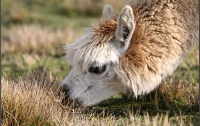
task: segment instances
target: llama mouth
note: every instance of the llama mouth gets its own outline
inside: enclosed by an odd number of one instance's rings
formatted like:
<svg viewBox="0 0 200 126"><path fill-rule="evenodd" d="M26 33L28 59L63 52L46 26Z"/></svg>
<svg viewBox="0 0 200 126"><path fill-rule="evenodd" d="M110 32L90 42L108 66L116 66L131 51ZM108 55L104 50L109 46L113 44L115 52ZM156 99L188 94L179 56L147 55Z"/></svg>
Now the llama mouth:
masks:
<svg viewBox="0 0 200 126"><path fill-rule="evenodd" d="M69 90L70 89L66 88L66 86L63 86L62 88L61 86L60 93L62 93L64 96L61 101L61 104L65 106L67 106L71 108L75 108L73 109L77 108L80 108L82 104L81 103L78 99L72 99L69 95Z"/></svg>

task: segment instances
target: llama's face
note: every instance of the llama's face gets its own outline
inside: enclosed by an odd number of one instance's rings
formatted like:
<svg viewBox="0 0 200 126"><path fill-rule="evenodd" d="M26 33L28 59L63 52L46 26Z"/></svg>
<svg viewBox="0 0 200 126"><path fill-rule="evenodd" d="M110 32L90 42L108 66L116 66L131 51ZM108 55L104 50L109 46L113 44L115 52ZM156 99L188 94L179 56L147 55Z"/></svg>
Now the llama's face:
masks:
<svg viewBox="0 0 200 126"><path fill-rule="evenodd" d="M72 64L73 67L69 74L62 83L63 88L71 98L79 101L82 105L86 106L90 106L100 102L101 101L108 98L117 93L124 92L125 88L121 81L120 73L120 58L127 50L129 46L131 37L135 27L134 20L133 12L131 7L127 6L123 8L118 17L117 21L111 20L115 17L115 13L112 7L106 4L103 11L103 21L99 24L92 28L83 36L77 41L66 47L68 51L66 57Z"/></svg>

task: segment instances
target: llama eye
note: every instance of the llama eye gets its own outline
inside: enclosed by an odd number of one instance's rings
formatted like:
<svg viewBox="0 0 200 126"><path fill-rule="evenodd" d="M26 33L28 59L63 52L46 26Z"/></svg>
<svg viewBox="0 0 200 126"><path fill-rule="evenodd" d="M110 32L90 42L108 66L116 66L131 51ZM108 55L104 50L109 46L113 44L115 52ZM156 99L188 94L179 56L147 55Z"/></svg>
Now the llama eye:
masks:
<svg viewBox="0 0 200 126"><path fill-rule="evenodd" d="M88 71L91 73L99 74L103 73L106 69L106 65L102 65L104 66L94 66L96 67L93 66L89 67Z"/></svg>

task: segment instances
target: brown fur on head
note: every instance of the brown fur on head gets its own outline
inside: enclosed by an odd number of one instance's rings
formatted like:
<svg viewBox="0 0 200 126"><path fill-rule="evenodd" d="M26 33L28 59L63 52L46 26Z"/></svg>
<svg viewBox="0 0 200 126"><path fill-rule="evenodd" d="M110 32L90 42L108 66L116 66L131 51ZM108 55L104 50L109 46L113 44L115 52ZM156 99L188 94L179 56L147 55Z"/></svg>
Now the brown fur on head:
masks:
<svg viewBox="0 0 200 126"><path fill-rule="evenodd" d="M176 0L172 1L164 0L158 0L154 1L148 0L142 0L131 3L131 7L129 6L124 7L118 16L114 11L113 7L109 5L105 5L103 12L103 18L101 22L93 27L82 37L78 41L73 43L67 47L68 51L66 56L73 64L73 68L62 84L64 89L67 90L70 97L79 101L84 105L93 105L115 94L122 92L132 91L135 96L150 92L152 90L159 85L163 78L173 73L176 68L190 49L198 43L198 12L198 6L195 4L199 4L197 0L190 0L186 1L182 0ZM186 6L189 10L184 10Z"/></svg>

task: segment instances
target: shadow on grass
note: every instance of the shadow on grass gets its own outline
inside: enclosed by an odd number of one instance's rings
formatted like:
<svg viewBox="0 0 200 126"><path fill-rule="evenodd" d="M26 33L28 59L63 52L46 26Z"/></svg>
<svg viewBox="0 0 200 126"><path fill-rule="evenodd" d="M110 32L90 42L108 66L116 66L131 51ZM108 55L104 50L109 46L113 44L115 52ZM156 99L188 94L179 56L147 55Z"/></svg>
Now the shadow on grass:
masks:
<svg viewBox="0 0 200 126"><path fill-rule="evenodd" d="M163 102L162 101L157 105L148 100L144 101L141 99L135 100L137 99L128 99L124 97L119 95L119 97L117 98L111 98L100 103L100 104L90 107L84 108L86 109L82 112L86 114L92 113L90 112L95 113L96 116L101 117L108 117L112 115L113 116L117 118L115 119L122 118L129 118L130 114L139 116L143 116L147 114L151 117L154 117L158 115L163 115L167 114L172 120L178 117L182 117L185 121L185 123L189 125L189 122L193 122L193 125L198 125L199 121L199 105L193 103L189 105L182 104L175 100L167 105ZM152 96L149 96L155 93L153 92L149 94L144 97L149 98Z"/></svg>

